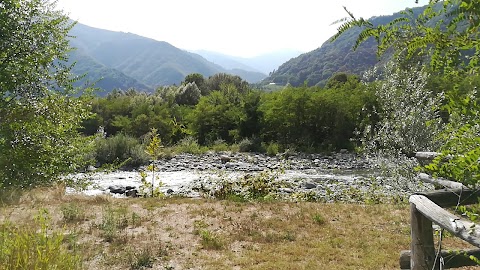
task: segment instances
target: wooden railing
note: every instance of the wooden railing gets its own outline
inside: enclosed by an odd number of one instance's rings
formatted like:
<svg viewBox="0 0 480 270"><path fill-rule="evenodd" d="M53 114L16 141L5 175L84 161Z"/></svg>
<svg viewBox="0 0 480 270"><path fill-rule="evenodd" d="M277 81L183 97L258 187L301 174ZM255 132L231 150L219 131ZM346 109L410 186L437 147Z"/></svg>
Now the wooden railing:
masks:
<svg viewBox="0 0 480 270"><path fill-rule="evenodd" d="M448 188L445 190L441 190L425 193L418 193L411 195L409 200L411 209L411 250L401 252L400 259L400 269L426 270L456 268L460 267L478 265L468 257L473 256L480 259L480 249L456 250L457 251L445 250L436 250L434 243L434 233L432 225L435 223L441 228L460 238L478 248L480 248L480 227L476 224L453 214L442 208L464 205L475 204L479 202L480 196L480 190L471 190L460 183L451 181L444 179L437 179L425 174L419 174L420 180L442 186ZM416 158L423 159L430 159L436 156L434 153L426 153L423 157L421 152Z"/></svg>

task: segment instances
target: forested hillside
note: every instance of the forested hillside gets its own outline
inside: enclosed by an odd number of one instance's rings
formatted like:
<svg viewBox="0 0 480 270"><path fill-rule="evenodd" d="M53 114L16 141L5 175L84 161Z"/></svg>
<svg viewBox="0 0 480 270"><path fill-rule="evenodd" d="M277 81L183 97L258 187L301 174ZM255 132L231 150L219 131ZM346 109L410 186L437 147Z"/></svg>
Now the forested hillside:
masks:
<svg viewBox="0 0 480 270"><path fill-rule="evenodd" d="M153 88L142 83L135 79L124 74L124 73L112 68L106 66L100 63L87 54L81 49L76 49L70 53L70 63L76 62L72 69L72 73L83 76L80 80L74 83L75 86L93 85L101 91L96 92L99 95L104 95L114 89L125 89L134 88L141 91L145 91L149 92L153 91Z"/></svg>
<svg viewBox="0 0 480 270"><path fill-rule="evenodd" d="M199 73L205 76L210 76L217 73L225 72L240 76L251 82L257 82L265 78L264 74L251 70L247 71L240 69L229 70L208 61L199 55L182 50L166 42L158 41L129 33L117 32L99 29L77 23L71 31L71 45L77 49L70 56L70 62L78 62L72 71L78 75L87 74L86 80L93 82L97 81L96 86L107 92L117 88L122 89L134 88L138 90L152 90L158 86L179 84L187 74Z"/></svg>
<svg viewBox="0 0 480 270"><path fill-rule="evenodd" d="M290 84L294 86L303 85L306 81L309 86L317 85L324 86L328 79L336 73L342 72L354 74L360 76L367 70L373 67L378 63L389 58L389 54L382 58L377 57L377 42L372 37L363 43L355 50L352 49L361 30L360 28L351 28L334 41L328 40L320 47L313 51L306 53L294 58L283 64L267 78L263 82L268 83L272 82L282 85ZM387 16L374 17L369 20L373 25L378 25L385 24L401 16L400 12ZM414 14L419 14L425 9L423 7L413 9Z"/></svg>

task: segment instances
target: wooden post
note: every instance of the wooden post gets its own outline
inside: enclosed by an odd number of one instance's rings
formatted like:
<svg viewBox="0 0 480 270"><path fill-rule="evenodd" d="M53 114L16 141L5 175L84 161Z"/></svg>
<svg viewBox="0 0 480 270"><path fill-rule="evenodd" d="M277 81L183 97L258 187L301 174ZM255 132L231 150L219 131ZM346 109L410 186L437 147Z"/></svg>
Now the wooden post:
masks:
<svg viewBox="0 0 480 270"><path fill-rule="evenodd" d="M428 219L421 213L416 208L415 204L411 203L411 261L410 265L412 270L426 270L439 269L438 265L434 268L433 268L435 261L435 252L433 236L432 222Z"/></svg>

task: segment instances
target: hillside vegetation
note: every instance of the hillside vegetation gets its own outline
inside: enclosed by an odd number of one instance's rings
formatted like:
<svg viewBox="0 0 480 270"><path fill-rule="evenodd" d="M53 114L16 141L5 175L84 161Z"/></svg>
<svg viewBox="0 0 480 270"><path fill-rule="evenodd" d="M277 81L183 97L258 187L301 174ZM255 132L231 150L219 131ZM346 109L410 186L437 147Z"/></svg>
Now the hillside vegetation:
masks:
<svg viewBox="0 0 480 270"><path fill-rule="evenodd" d="M78 75L87 74L88 81L92 82L98 81L96 86L108 92L114 89L126 90L130 88L150 91L159 86L179 84L187 74L197 73L207 76L224 72L240 76L251 82L257 82L265 78L264 74L252 70L234 69L230 70L208 61L199 55L179 49L166 42L154 40L129 33L117 32L99 29L77 23L69 33L74 37L70 39L71 46L77 48L70 56L70 62L78 62L72 71Z"/></svg>
<svg viewBox="0 0 480 270"><path fill-rule="evenodd" d="M299 86L305 83L310 86L318 85L323 86L327 83L328 79L337 73L342 72L353 74L361 77L364 72L376 66L380 67L390 58L391 54L387 54L380 58L377 54L377 43L373 37L360 44L360 46L354 50L353 48L362 28L352 28L347 30L340 36L334 40L328 40L320 47L312 51L291 59L283 64L270 74L270 76L263 81L266 83L273 82L277 84L284 85L289 84L295 86ZM401 12L393 14L394 15L374 17L368 20L374 25L381 25L386 24L402 16ZM419 15L426 7L413 8L414 17Z"/></svg>

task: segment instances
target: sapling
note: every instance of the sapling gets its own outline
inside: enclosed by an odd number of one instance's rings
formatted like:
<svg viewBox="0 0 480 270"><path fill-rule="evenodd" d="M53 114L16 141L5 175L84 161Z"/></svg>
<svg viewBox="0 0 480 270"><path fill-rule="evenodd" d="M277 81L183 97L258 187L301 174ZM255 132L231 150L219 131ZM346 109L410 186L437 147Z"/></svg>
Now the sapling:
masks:
<svg viewBox="0 0 480 270"><path fill-rule="evenodd" d="M141 172L142 184L145 188L145 186L151 190L151 196L154 197L162 195L159 189L162 183L159 183L158 187L154 189L155 181L155 173L158 169L156 165L157 161L161 155L163 146L161 144L161 140L158 135L157 129L153 128L151 130L151 137L150 141L147 146L145 151L151 159L151 165L147 166L147 170L152 172L152 179L150 184L146 182L146 172Z"/></svg>

